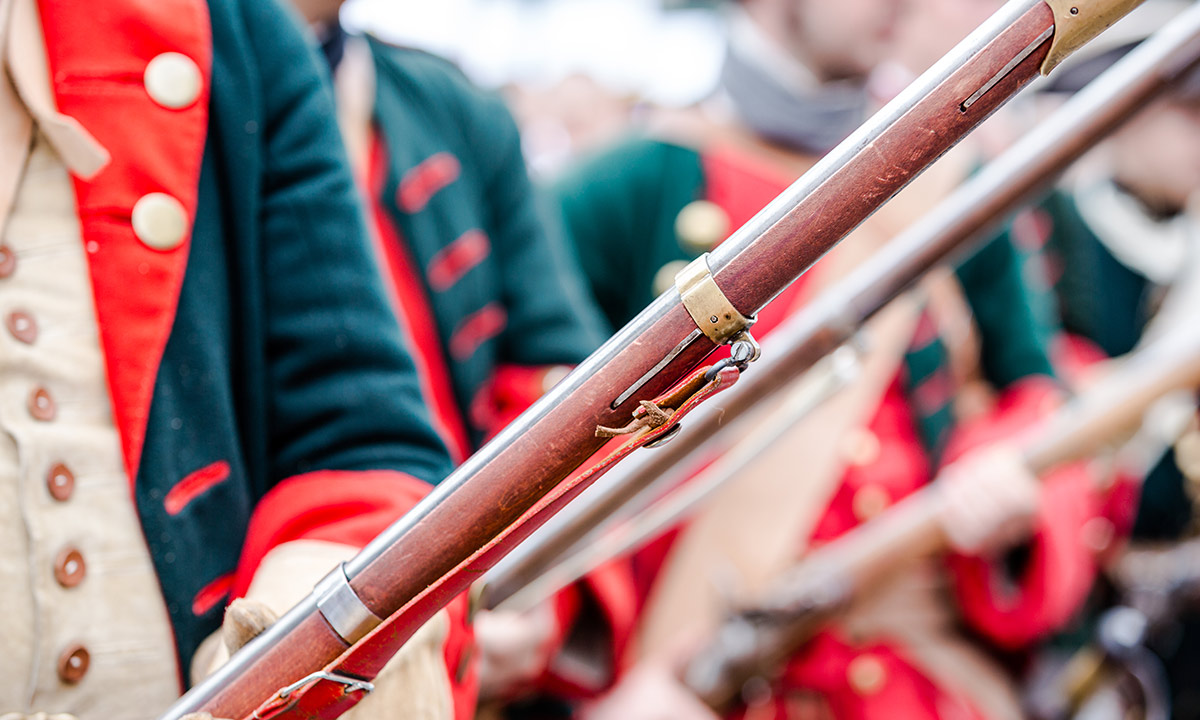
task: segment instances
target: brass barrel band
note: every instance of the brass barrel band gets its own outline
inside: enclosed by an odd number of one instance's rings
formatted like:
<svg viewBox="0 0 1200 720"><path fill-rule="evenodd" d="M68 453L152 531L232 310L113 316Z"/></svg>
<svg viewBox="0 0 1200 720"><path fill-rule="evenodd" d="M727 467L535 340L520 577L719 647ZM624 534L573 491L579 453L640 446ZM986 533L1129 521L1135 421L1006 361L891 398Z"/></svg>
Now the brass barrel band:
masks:
<svg viewBox="0 0 1200 720"><path fill-rule="evenodd" d="M706 253L690 263L675 276L675 284L685 308L698 327L714 344L721 345L754 324L754 319L745 317L731 303L716 283L707 262L708 254Z"/></svg>
<svg viewBox="0 0 1200 720"><path fill-rule="evenodd" d="M1066 58L1141 4L1144 0L1045 0L1054 15L1054 33L1048 53L1040 69L1045 76Z"/></svg>

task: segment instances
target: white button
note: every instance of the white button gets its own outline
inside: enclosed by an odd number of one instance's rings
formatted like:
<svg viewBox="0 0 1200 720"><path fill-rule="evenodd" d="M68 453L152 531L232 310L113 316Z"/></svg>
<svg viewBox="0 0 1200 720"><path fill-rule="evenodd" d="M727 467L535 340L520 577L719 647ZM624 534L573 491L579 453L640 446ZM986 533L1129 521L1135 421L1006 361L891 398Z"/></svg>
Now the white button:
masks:
<svg viewBox="0 0 1200 720"><path fill-rule="evenodd" d="M730 219L725 210L713 202L705 200L698 200L690 203L683 208L676 217L675 228L678 242L683 249L693 253L701 253L711 250L728 235L730 228Z"/></svg>
<svg viewBox="0 0 1200 720"><path fill-rule="evenodd" d="M163 193L150 193L139 199L135 204L132 211L132 222L133 230L138 239L149 247L160 250L170 250L179 246L185 238L188 230L188 220L185 208L176 198Z"/></svg>
<svg viewBox="0 0 1200 720"><path fill-rule="evenodd" d="M656 273L652 282L652 293L657 296L675 287L675 281L676 275L688 265L688 261L684 260L676 260L664 264Z"/></svg>
<svg viewBox="0 0 1200 720"><path fill-rule="evenodd" d="M193 60L182 54L168 51L153 58L146 67L144 74L144 85L151 98L161 106L172 109L181 109L190 105L199 97L202 86L202 76L199 68Z"/></svg>
<svg viewBox="0 0 1200 720"><path fill-rule="evenodd" d="M542 376L542 392L546 393L565 378L571 371L571 366L561 365L549 367Z"/></svg>

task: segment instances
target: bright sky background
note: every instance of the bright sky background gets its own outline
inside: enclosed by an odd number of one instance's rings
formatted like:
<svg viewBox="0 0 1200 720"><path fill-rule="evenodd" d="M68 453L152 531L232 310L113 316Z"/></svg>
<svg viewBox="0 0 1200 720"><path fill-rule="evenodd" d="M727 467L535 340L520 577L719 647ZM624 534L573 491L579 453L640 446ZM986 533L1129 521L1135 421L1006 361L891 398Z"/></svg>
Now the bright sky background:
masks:
<svg viewBox="0 0 1200 720"><path fill-rule="evenodd" d="M658 0L349 0L343 11L343 20L349 28L369 30L388 40L428 49L456 61L477 83L490 87L512 81L531 84L552 82L574 72L583 72L617 90L635 92L665 104L685 104L703 96L714 83L723 54L719 25L710 10L662 10Z"/></svg>

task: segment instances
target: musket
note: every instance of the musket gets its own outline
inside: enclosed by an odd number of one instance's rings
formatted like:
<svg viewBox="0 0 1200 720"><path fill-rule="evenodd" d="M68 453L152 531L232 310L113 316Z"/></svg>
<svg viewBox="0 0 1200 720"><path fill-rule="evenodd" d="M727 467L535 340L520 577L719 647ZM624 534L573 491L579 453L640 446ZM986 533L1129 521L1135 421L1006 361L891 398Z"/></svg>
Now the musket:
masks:
<svg viewBox="0 0 1200 720"><path fill-rule="evenodd" d="M1061 662L1036 663L1034 667L1049 666L1046 672L1034 673L1025 696L1029 715L1038 720L1061 720L1088 715L1091 703L1123 702L1131 712L1135 707L1146 720L1164 720L1171 716L1171 694L1165 666L1155 649L1173 646L1179 617L1200 607L1200 540L1194 538L1169 543L1153 542L1129 545L1105 563L1105 573L1116 592L1118 602L1097 617L1090 642ZM1198 437L1195 392L1183 391L1161 399L1148 411L1142 428L1116 452L1111 464L1118 476L1145 478L1171 447L1176 449L1177 464L1181 446L1194 446ZM1172 285L1169 296L1145 334L1151 337L1161 326L1170 324L1176 316L1193 314L1198 293L1186 270Z"/></svg>
<svg viewBox="0 0 1200 720"><path fill-rule="evenodd" d="M670 431L695 402L735 381L740 369L725 364L688 376L715 349L735 339L743 343L753 316L882 204L1022 88L1139 4L1139 0L1013 0L709 255L703 256L677 277L677 288L662 295L509 427L440 484L425 499L319 584L315 591L167 711L162 720L175 720L194 710L228 718L337 716L370 691L369 680L416 629L599 475L599 471L572 474L606 443L596 428L626 426L636 409L631 436L610 453L608 463Z"/></svg>
<svg viewBox="0 0 1200 720"><path fill-rule="evenodd" d="M1162 661L1152 650L1172 643L1164 634L1176 628L1179 617L1200 607L1200 540L1193 538L1173 544L1144 546L1126 549L1108 568L1107 574L1118 592L1120 603L1107 610L1097 619L1092 643L1079 649L1053 674L1035 683L1029 698L1031 715L1041 720L1055 720L1072 717L1096 694L1131 680L1138 690L1133 699L1147 720L1164 720L1170 716L1170 689Z"/></svg>
<svg viewBox="0 0 1200 720"><path fill-rule="evenodd" d="M863 324L933 267L973 248L994 226L1053 182L1067 167L1146 104L1200 64L1200 25L1193 14L1179 19L1107 71L942 202L935 209L882 248L855 271L791 317L763 342L763 359L735 387L690 415L687 432L662 448L630 458L506 557L485 578L481 602L486 608L528 609L612 558L642 546L684 518L717 489L738 476L756 458L759 451L847 381L854 371L853 352L844 346ZM764 402L813 369L783 408L763 422ZM703 465L704 469L684 485L682 481Z"/></svg>
<svg viewBox="0 0 1200 720"><path fill-rule="evenodd" d="M1110 567L1108 574L1120 595L1120 604L1106 610L1097 620L1092 643L1075 652L1056 674L1036 684L1030 698L1031 714L1040 720L1056 720L1074 716L1095 694L1131 679L1137 690L1135 701L1146 720L1164 720L1170 716L1171 694L1163 662L1152 648L1171 644L1164 634L1175 628L1180 616L1200 607L1200 541L1194 538L1176 544L1127 549Z"/></svg>
<svg viewBox="0 0 1200 720"><path fill-rule="evenodd" d="M937 480L891 506L885 513L808 554L772 586L755 606L729 616L713 635L713 640L689 659L681 675L686 685L713 708L722 708L737 697L748 680L769 677L833 615L864 588L910 566L910 561L949 549L941 521L945 501ZM1161 396L1179 389L1200 387L1200 325L1187 321L1115 362L1117 366L1015 442L1024 463L1035 474L1042 474L1065 463L1088 457L1137 427L1147 409Z"/></svg>
<svg viewBox="0 0 1200 720"><path fill-rule="evenodd" d="M1136 608L1125 605L1117 605L1104 611L1097 620L1091 643L1078 650L1048 676L1034 676L1024 701L1028 716L1037 720L1064 720L1096 716L1093 703L1099 702L1107 710L1106 717L1139 717L1145 720L1168 720L1171 716L1171 690L1164 664L1149 646L1154 632L1162 629L1155 620Z"/></svg>

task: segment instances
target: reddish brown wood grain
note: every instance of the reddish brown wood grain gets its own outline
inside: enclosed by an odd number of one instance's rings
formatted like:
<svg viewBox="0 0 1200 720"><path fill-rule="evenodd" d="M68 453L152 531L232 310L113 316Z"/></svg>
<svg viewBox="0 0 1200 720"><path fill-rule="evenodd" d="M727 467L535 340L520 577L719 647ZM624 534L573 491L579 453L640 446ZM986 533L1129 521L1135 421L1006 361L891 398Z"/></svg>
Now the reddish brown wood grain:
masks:
<svg viewBox="0 0 1200 720"><path fill-rule="evenodd" d="M273 646L258 659L253 675L242 681L225 686L219 696L204 709L216 718L244 718L284 687L318 669L312 667L313 658L325 658L326 662L340 655L348 647L334 632L321 615L313 614L304 620L289 636L289 642Z"/></svg>
<svg viewBox="0 0 1200 720"><path fill-rule="evenodd" d="M1046 4L1038 4L905 114L893 128L879 137L794 207L785 216L714 274L734 306L744 313L754 313L923 170L1037 75L1050 43L1044 43L965 112L957 110L959 105L1053 25L1053 15Z"/></svg>

